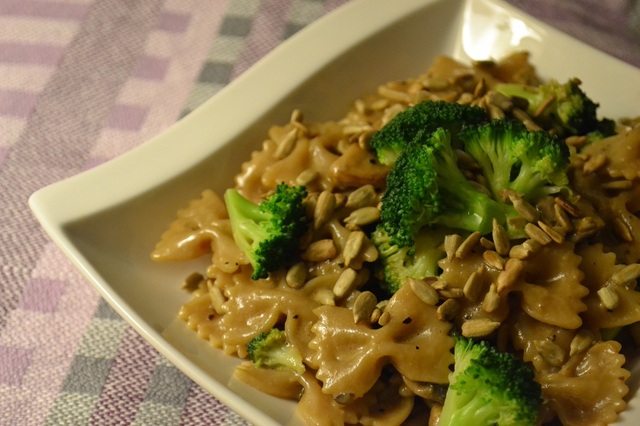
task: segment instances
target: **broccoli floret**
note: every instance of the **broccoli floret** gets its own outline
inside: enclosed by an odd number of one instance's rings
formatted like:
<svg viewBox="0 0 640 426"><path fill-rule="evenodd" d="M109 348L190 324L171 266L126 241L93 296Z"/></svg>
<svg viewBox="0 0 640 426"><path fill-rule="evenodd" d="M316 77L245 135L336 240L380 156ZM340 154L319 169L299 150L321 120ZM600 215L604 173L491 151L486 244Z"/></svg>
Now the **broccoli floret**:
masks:
<svg viewBox="0 0 640 426"><path fill-rule="evenodd" d="M375 151L380 162L385 165L393 165L408 143L413 140L418 131L423 130L430 133L441 127L450 131L455 136L460 129L467 125L485 123L488 119L486 112L480 107L442 101L427 101L408 108L398 114L388 123L372 136L371 145ZM454 138L454 145L457 143Z"/></svg>
<svg viewBox="0 0 640 426"><path fill-rule="evenodd" d="M481 167L489 188L494 196L499 199L501 191L510 189L522 194L525 199L534 201L543 195L558 192L568 184L569 149L564 142L544 131L528 131L521 122L504 119L493 121L482 126L470 127L463 130L459 136L463 143L465 151L473 157Z"/></svg>
<svg viewBox="0 0 640 426"><path fill-rule="evenodd" d="M534 381L534 373L522 361L507 353L500 352L486 342L457 337L454 352L454 370L450 375L449 384L440 418L440 424L451 426L527 426L536 424L542 400L540 385Z"/></svg>
<svg viewBox="0 0 640 426"><path fill-rule="evenodd" d="M507 223L507 218L517 215L511 206L493 199L487 194L478 189L467 180L457 165L457 157L451 145L451 133L447 130L440 128L430 134L420 130L415 140L408 144L387 176L387 186L382 198L381 221L392 243L400 248L414 246L414 237L422 227L437 224L441 226L473 232L478 231L485 235L492 230L492 222L495 217L504 227Z"/></svg>
<svg viewBox="0 0 640 426"><path fill-rule="evenodd" d="M273 328L267 332L264 332L253 338L247 345L247 349L249 357L255 366L259 368L282 369L291 370L301 375L305 370L301 355L294 346L288 343L284 331L277 328Z"/></svg>
<svg viewBox="0 0 640 426"><path fill-rule="evenodd" d="M599 131L610 136L614 130L612 121L607 119L599 120L597 116L597 109L599 105L590 99L580 87L581 82L577 79L571 79L562 84L555 80L536 86L529 86L517 83L500 83L495 86L494 90L506 96L524 99L527 103L527 111L537 123L547 130L556 132L559 136L585 135L594 131Z"/></svg>
<svg viewBox="0 0 640 426"><path fill-rule="evenodd" d="M233 236L236 243L245 254L253 268L252 278L256 280L268 277L269 272L273 272L289 261L298 248L299 241L307 228L307 222L306 213L303 201L307 194L306 189L302 186L289 186L285 184L279 184L274 193L257 205L243 197L237 190L232 188L227 190L224 195L224 199L229 215Z"/></svg>
<svg viewBox="0 0 640 426"><path fill-rule="evenodd" d="M446 233L444 229L421 228L414 238L415 244L409 247L400 247L392 242L384 227L379 225L372 235L371 240L378 250L379 256L376 266L376 275L380 282L381 287L388 295L392 295L406 283L408 278L422 279L439 275L439 268L438 261L446 255L442 246Z"/></svg>

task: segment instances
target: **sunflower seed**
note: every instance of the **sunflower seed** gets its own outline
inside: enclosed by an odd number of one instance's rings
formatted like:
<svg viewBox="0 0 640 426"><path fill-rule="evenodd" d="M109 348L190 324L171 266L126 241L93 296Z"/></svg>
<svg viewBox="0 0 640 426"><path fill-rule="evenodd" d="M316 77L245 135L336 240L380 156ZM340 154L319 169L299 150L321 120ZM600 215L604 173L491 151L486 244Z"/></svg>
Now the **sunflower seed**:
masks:
<svg viewBox="0 0 640 426"><path fill-rule="evenodd" d="M331 259L337 255L337 249L333 240L331 239L323 239L310 243L309 245L301 255L302 259L311 262L320 262Z"/></svg>
<svg viewBox="0 0 640 426"><path fill-rule="evenodd" d="M333 291L334 295L338 298L342 298L349 294L355 287L357 276L357 272L351 268L347 268L343 270L338 279L333 287Z"/></svg>
<svg viewBox="0 0 640 426"><path fill-rule="evenodd" d="M380 218L380 210L376 207L371 206L360 208L352 212L348 217L344 219L344 222L348 224L361 226L371 224L377 222Z"/></svg>
<svg viewBox="0 0 640 426"><path fill-rule="evenodd" d="M536 241L542 245L546 245L552 242L552 238L538 226L532 223L528 223L524 229L525 233L532 239Z"/></svg>
<svg viewBox="0 0 640 426"><path fill-rule="evenodd" d="M382 312L378 320L378 324L381 326L387 325L390 320L391 317L389 312L385 311L383 312Z"/></svg>
<svg viewBox="0 0 640 426"><path fill-rule="evenodd" d="M612 287L606 286L601 288L596 292L602 304L606 309L610 310L614 310L618 306L620 301L618 293Z"/></svg>
<svg viewBox="0 0 640 426"><path fill-rule="evenodd" d="M378 94L392 101L394 101L407 104L411 102L411 96L407 93L392 89L387 86L380 86L378 89Z"/></svg>
<svg viewBox="0 0 640 426"><path fill-rule="evenodd" d="M503 270L506 262L506 260L495 251L491 250L487 250L483 252L483 258L487 266L491 268L499 270Z"/></svg>
<svg viewBox="0 0 640 426"><path fill-rule="evenodd" d="M446 254L447 260L452 261L455 256L455 254L458 248L462 243L463 239L461 235L455 234L445 235L444 243L444 247Z"/></svg>
<svg viewBox="0 0 640 426"><path fill-rule="evenodd" d="M463 322L461 327L461 331L463 336L469 338L478 338L487 336L493 332L499 327L501 323L496 321L492 321L485 318L479 319L474 319Z"/></svg>
<svg viewBox="0 0 640 426"><path fill-rule="evenodd" d="M482 307L483 311L490 313L495 311L499 307L501 299L500 295L498 294L496 284L492 283L488 292L486 293L482 303Z"/></svg>
<svg viewBox="0 0 640 426"><path fill-rule="evenodd" d="M635 282L640 276L640 264L634 263L636 264L630 264L625 266L621 269L612 274L611 281L616 284L624 285Z"/></svg>
<svg viewBox="0 0 640 426"><path fill-rule="evenodd" d="M536 208L522 198L522 197L510 195L509 198L513 205L515 210L524 218L529 222L533 222L537 221L539 217L539 213Z"/></svg>
<svg viewBox="0 0 640 426"><path fill-rule="evenodd" d="M564 199L560 197L556 197L554 200L555 204L559 205L562 209L566 211L569 215L575 218L577 218L581 216L581 212L580 211L575 205Z"/></svg>
<svg viewBox="0 0 640 426"><path fill-rule="evenodd" d="M492 222L492 235L496 253L503 256L507 255L510 249L510 240L506 230L498 221L494 218Z"/></svg>
<svg viewBox="0 0 640 426"><path fill-rule="evenodd" d="M474 271L467 279L463 288L463 293L465 297L469 300L473 302L477 301L483 289L482 274L482 269L477 270L479 271Z"/></svg>
<svg viewBox="0 0 640 426"><path fill-rule="evenodd" d="M523 244L519 244L512 247L509 253L510 258L520 259L522 260L527 258L532 254L532 250L528 247Z"/></svg>
<svg viewBox="0 0 640 426"><path fill-rule="evenodd" d="M504 110L497 106L493 104L488 104L488 109L489 115L492 120L497 120L502 119L506 116Z"/></svg>
<svg viewBox="0 0 640 426"><path fill-rule="evenodd" d="M374 206L379 202L379 198L373 186L369 184L362 186L350 193L347 198L345 206L348 208L356 208L354 209L365 207Z"/></svg>
<svg viewBox="0 0 640 426"><path fill-rule="evenodd" d="M286 283L292 288L301 288L305 284L308 272L306 267L303 262L298 262L289 268L285 278Z"/></svg>
<svg viewBox="0 0 640 426"><path fill-rule="evenodd" d="M439 291L448 288L449 284L447 281L441 278L442 279L438 279L430 284L435 290Z"/></svg>
<svg viewBox="0 0 640 426"><path fill-rule="evenodd" d="M314 210L314 227L316 230L323 226L332 216L336 207L336 197L331 191L325 190L320 193Z"/></svg>
<svg viewBox="0 0 640 426"><path fill-rule="evenodd" d="M316 170L309 168L301 172L296 178L296 184L305 186L314 181L319 175L319 174Z"/></svg>
<svg viewBox="0 0 640 426"><path fill-rule="evenodd" d="M555 242L559 244L561 244L564 240L564 235L562 234L554 228L542 221L538 221L538 226Z"/></svg>
<svg viewBox="0 0 640 426"><path fill-rule="evenodd" d="M284 158L288 156L293 150L295 143L297 139L298 129L295 127L290 130L285 135L279 142L275 152L274 157L279 160Z"/></svg>
<svg viewBox="0 0 640 426"><path fill-rule="evenodd" d="M536 253L541 250L542 246L543 247L540 243L535 240L531 239L527 239L521 244L527 249L531 251L531 253Z"/></svg>
<svg viewBox="0 0 640 426"><path fill-rule="evenodd" d="M565 232L569 232L573 229L573 225L569 217L567 212L560 206L558 204L554 204L554 217L561 227Z"/></svg>
<svg viewBox="0 0 640 426"><path fill-rule="evenodd" d="M591 346L594 340L594 336L592 332L586 329L581 329L577 333L572 340L570 344L570 349L569 356L572 356L576 354L584 351Z"/></svg>
<svg viewBox="0 0 640 426"><path fill-rule="evenodd" d="M364 232L360 231L352 231L347 238L343 252L345 266L349 266L351 262L360 252L363 245L364 240L365 236Z"/></svg>
<svg viewBox="0 0 640 426"><path fill-rule="evenodd" d="M436 314L437 318L441 321L450 321L454 319L458 312L460 308L459 303L454 299L448 299L436 309Z"/></svg>
<svg viewBox="0 0 640 426"><path fill-rule="evenodd" d="M635 239L629 227L626 222L619 217L616 217L613 221L613 228L615 235L624 241L631 242Z"/></svg>
<svg viewBox="0 0 640 426"><path fill-rule="evenodd" d="M436 290L432 286L428 284L424 281L411 278L409 278L408 281L411 288L416 296L427 305L433 306L437 304L439 300L439 296Z"/></svg>
<svg viewBox="0 0 640 426"><path fill-rule="evenodd" d="M378 307L375 307L372 312L370 316L369 320L372 324L378 322L381 316L382 312Z"/></svg>
<svg viewBox="0 0 640 426"><path fill-rule="evenodd" d="M389 300L387 299L386 299L379 301L376 305L376 307L380 309L382 311L384 311L387 306L389 302Z"/></svg>
<svg viewBox="0 0 640 426"><path fill-rule="evenodd" d="M440 296L442 296L442 298L449 299L454 299L463 297L464 295L463 289L454 287L450 287L452 288L445 288L439 291Z"/></svg>
<svg viewBox="0 0 640 426"><path fill-rule="evenodd" d="M485 237L482 237L479 242L482 247L487 250L495 250L495 245L492 241Z"/></svg>
<svg viewBox="0 0 640 426"><path fill-rule="evenodd" d="M587 234L592 234L598 230L598 226L594 218L588 216L579 219L575 221L574 226L576 233ZM614 231L615 229L615 218L614 220Z"/></svg>
<svg viewBox="0 0 640 426"><path fill-rule="evenodd" d="M498 293L500 293L505 289L513 286L520 277L524 271L525 263L518 259L514 258L510 258L506 263L503 271L498 275L496 283L496 288Z"/></svg>
<svg viewBox="0 0 640 426"><path fill-rule="evenodd" d="M358 323L365 320L371 320L372 314L376 308L377 301L376 297L371 291L365 291L360 293L356 299L352 308L354 317L354 322Z"/></svg>
<svg viewBox="0 0 640 426"><path fill-rule="evenodd" d="M460 259L464 259L474 248L482 236L480 232L477 231L470 234L459 246L455 252L455 257Z"/></svg>

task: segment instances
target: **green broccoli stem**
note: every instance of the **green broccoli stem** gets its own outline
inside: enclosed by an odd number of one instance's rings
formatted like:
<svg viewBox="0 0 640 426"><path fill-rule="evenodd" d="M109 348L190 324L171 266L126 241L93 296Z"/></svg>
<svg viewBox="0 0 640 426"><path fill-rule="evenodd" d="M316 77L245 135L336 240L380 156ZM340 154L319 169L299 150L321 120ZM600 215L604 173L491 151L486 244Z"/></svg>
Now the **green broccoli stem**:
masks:
<svg viewBox="0 0 640 426"><path fill-rule="evenodd" d="M306 212L303 200L306 195L306 190L303 186L291 187L285 184L278 184L275 192L258 204L252 202L244 197L235 189L231 188L226 191L224 197L231 225L233 237L238 246L246 255L254 270L251 278L256 279L267 278L269 274L288 263L297 252L299 240L306 229L307 224Z"/></svg>
<svg viewBox="0 0 640 426"><path fill-rule="evenodd" d="M226 191L224 196L229 205L244 217L256 221L268 220L271 216L269 214L264 212L259 209L259 205L254 203L243 196L235 189L231 189Z"/></svg>
<svg viewBox="0 0 640 426"><path fill-rule="evenodd" d="M494 217L500 224L506 224L506 209L508 206L500 203L472 188L469 183L465 181L465 183L459 183L455 192L450 191L442 194L447 213L438 217L436 223L448 227L473 232L477 231L484 235L490 233L492 229L492 224Z"/></svg>
<svg viewBox="0 0 640 426"><path fill-rule="evenodd" d="M477 231L484 235L492 231L492 220L496 218L501 224L506 224L506 216L505 205L494 200L488 195L474 188L458 168L456 155L449 145L445 144L436 153L438 160L435 164L438 177L438 186L443 205L447 206L444 210L447 214L440 215L435 222L448 227L461 229L472 232Z"/></svg>
<svg viewBox="0 0 640 426"><path fill-rule="evenodd" d="M270 219L270 214L261 211L258 206L244 197L236 189L230 189L225 192L224 197L230 217L233 217L232 226L245 238L238 238L236 241L237 245L245 252L250 252L252 249L252 243L266 238L268 234L265 230L259 223Z"/></svg>
<svg viewBox="0 0 640 426"><path fill-rule="evenodd" d="M456 394L455 391L448 391L445 397L453 399L453 403L450 403L444 406L440 416L449 420L448 426L460 426L487 425L496 424L500 413L496 403L491 403L491 397L482 393L470 394Z"/></svg>
<svg viewBox="0 0 640 426"><path fill-rule="evenodd" d="M531 200L537 200L540 196L545 195L544 191L545 189L550 192L557 187L550 186L548 180L537 170L533 167L531 163L527 163L523 162L520 166L517 180L511 185L511 189L512 189L519 193L524 194L526 199Z"/></svg>

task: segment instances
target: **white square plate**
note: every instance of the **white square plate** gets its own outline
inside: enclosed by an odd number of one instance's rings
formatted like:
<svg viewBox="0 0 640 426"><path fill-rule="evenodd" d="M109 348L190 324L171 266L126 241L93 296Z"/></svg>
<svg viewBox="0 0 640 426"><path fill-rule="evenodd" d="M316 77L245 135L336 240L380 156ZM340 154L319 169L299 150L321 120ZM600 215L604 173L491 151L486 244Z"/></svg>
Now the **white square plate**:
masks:
<svg viewBox="0 0 640 426"><path fill-rule="evenodd" d="M499 58L515 50L528 50L541 75L561 79L579 76L588 95L601 103L600 113L610 117L640 116L640 71L562 34L497 0L355 0L315 23L288 40L210 100L162 134L117 159L72 178L39 190L30 199L30 206L48 234L105 298L146 340L195 381L255 425L292 424L293 403L281 401L243 387L228 387L231 371L238 361L214 350L175 320L179 307L189 297L178 287L183 277L207 261L171 265L151 263L149 255L159 237L178 210L207 187L222 193L253 149L258 148L270 125L286 123L293 108L300 108L309 122L341 118L354 98L373 92L378 84L423 73L437 54L447 54L462 60ZM640 402L636 392L640 371L635 371L631 379L632 403L618 424L631 426L640 414Z"/></svg>

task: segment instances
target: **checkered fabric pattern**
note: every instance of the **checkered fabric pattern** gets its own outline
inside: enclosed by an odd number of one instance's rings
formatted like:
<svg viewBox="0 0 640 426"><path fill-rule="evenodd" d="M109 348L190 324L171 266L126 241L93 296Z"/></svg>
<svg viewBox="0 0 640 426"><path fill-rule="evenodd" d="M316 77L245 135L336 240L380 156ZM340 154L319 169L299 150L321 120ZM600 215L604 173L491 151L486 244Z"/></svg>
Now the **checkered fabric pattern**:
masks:
<svg viewBox="0 0 640 426"><path fill-rule="evenodd" d="M0 425L242 425L247 423L186 377L145 342L100 297L57 248L48 240L26 206L29 195L40 188L119 156L170 126L219 90L292 34L349 0L0 0ZM633 5L623 0L569 2L557 0L512 1L531 13L638 66L640 55L633 29L624 20Z"/></svg>
<svg viewBox="0 0 640 426"><path fill-rule="evenodd" d="M0 186L2 193L0 248L0 425L180 425L242 425L244 421L167 362L121 319L97 294L44 235L25 205L29 195L39 188L92 167L127 151L162 131L211 96L289 36L347 0L138 0L134 1L106 0L29 1L1 0L0 5Z"/></svg>

